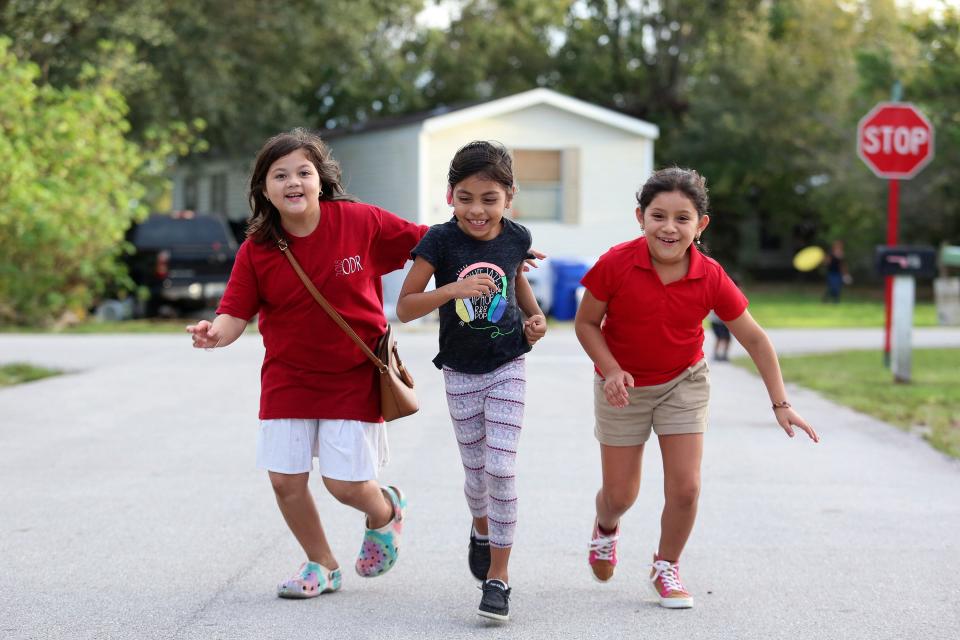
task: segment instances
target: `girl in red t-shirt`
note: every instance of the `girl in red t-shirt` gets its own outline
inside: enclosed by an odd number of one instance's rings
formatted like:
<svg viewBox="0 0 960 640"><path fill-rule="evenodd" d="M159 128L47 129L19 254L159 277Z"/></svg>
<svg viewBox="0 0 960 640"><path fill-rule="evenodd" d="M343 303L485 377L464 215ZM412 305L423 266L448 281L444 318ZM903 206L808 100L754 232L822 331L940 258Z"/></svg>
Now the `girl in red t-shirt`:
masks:
<svg viewBox="0 0 960 640"><path fill-rule="evenodd" d="M595 578L605 583L614 573L620 518L638 497L643 447L652 430L657 433L663 461L665 504L662 515L660 543L651 566L650 580L663 607L692 608L693 598L679 579L678 561L694 524L700 487L700 468L709 392L709 375L703 354L703 320L712 309L747 351L761 375L771 401L775 419L791 438L796 425L817 443L817 432L788 404L776 353L767 335L746 310L747 300L718 263L691 246L709 224L706 181L694 170L671 168L655 172L637 195L636 215L644 236L611 248L582 279L586 291L575 321L577 337L597 368L594 390L597 437L601 447L602 485L596 497L596 514L588 560Z"/></svg>
<svg viewBox="0 0 960 640"><path fill-rule="evenodd" d="M402 267L427 228L402 219L382 209L354 201L340 186L340 168L318 136L300 128L269 139L259 152L250 183L249 197L253 214L214 322L202 321L187 327L196 349L226 347L240 336L250 319L257 314L266 352L261 373L260 423L257 444L257 467L267 469L281 513L307 556L298 573L278 585L279 597L306 598L340 589L342 574L326 537L307 482L315 457L325 486L336 499L366 514L367 527L355 568L362 577L381 576L396 563L406 501L399 488L381 486L375 478L387 457L387 442L377 392L376 371L363 353L312 298L277 245L284 239L310 279L371 349L386 330L380 276Z"/></svg>

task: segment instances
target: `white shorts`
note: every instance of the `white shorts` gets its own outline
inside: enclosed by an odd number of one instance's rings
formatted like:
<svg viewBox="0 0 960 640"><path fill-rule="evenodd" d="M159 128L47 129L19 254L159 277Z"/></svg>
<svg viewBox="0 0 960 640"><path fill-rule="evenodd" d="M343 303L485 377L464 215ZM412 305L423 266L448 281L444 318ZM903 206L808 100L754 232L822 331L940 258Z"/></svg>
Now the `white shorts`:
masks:
<svg viewBox="0 0 960 640"><path fill-rule="evenodd" d="M257 439L256 467L270 471L287 474L297 474L311 471L313 467L313 458L317 458L319 471L322 476L333 479L348 481L363 481L376 479L380 470L388 461L389 453L385 423L372 423L353 420L273 419L260 421Z"/></svg>

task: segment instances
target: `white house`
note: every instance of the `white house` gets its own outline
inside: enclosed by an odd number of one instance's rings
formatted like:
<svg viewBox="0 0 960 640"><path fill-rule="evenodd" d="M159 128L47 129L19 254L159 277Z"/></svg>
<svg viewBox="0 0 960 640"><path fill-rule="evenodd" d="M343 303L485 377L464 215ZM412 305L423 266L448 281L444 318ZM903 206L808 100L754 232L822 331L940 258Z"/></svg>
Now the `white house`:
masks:
<svg viewBox="0 0 960 640"><path fill-rule="evenodd" d="M511 215L532 230L535 247L554 257L593 259L612 245L640 234L634 215L636 191L653 170L654 142L660 134L657 125L542 88L467 107L439 109L425 114L369 122L353 129L328 132L325 137L342 168L345 189L364 201L376 204L407 218L428 225L448 220L451 212L445 201L447 167L457 148L473 140L497 140L512 151L518 192ZM201 168L181 171L175 178L174 207L221 211L236 221L248 216L245 189L252 159L242 163L221 161ZM402 276L398 274L384 280L385 301L395 300Z"/></svg>

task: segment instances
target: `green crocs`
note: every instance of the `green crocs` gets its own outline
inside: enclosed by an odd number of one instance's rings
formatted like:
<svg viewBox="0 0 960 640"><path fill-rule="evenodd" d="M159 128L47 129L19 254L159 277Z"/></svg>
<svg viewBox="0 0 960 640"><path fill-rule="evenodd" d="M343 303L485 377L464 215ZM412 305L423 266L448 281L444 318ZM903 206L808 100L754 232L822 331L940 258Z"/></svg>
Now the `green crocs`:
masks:
<svg viewBox="0 0 960 640"><path fill-rule="evenodd" d="M277 588L277 597L286 598L301 599L312 598L324 593L334 592L341 588L342 577L340 569L330 570L320 564L308 561L302 564L297 575L279 584Z"/></svg>
<svg viewBox="0 0 960 640"><path fill-rule="evenodd" d="M401 491L397 487L390 486L382 489L391 502L394 512L393 518L385 525L377 529L366 529L361 548L355 565L356 571L361 577L374 577L382 575L391 569L397 561L403 525L404 513L407 503Z"/></svg>

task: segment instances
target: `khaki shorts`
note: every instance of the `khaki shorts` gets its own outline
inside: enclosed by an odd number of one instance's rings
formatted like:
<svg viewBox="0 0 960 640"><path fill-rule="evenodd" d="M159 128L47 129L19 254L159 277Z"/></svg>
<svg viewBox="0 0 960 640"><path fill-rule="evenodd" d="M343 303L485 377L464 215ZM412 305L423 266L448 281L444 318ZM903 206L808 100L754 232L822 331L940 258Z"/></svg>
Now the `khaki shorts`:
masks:
<svg viewBox="0 0 960 640"><path fill-rule="evenodd" d="M604 380L597 374L594 381L595 435L601 444L612 446L634 446L643 444L649 439L652 429L658 436L682 434L701 433L705 431L707 419L709 398L709 370L705 360L701 360L671 380L662 384L627 388L630 403L621 409L608 404L603 391Z"/></svg>

